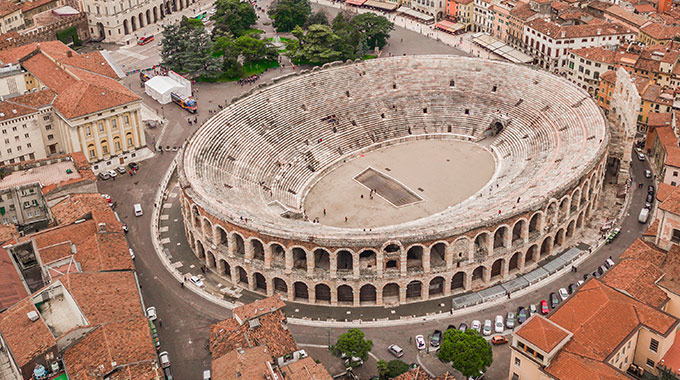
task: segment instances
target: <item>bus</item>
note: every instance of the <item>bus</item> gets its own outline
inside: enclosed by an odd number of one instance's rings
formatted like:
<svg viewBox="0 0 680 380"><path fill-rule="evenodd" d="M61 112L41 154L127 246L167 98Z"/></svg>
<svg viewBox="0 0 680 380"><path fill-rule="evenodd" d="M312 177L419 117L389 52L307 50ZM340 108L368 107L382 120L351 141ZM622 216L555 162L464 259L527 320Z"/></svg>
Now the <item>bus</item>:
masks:
<svg viewBox="0 0 680 380"><path fill-rule="evenodd" d="M189 97L186 97L176 93L172 92L171 97L172 101L177 104L182 108L186 110L191 113L197 113L197 104L195 100Z"/></svg>
<svg viewBox="0 0 680 380"><path fill-rule="evenodd" d="M144 36L139 39L137 44L140 45L144 45L154 40L154 35L147 35L149 36Z"/></svg>
<svg viewBox="0 0 680 380"><path fill-rule="evenodd" d="M193 18L198 20L202 21L206 18L207 14L207 11L203 11L194 16Z"/></svg>
<svg viewBox="0 0 680 380"><path fill-rule="evenodd" d="M143 71L140 71L139 74L140 80L142 84L151 79L151 76L150 76Z"/></svg>

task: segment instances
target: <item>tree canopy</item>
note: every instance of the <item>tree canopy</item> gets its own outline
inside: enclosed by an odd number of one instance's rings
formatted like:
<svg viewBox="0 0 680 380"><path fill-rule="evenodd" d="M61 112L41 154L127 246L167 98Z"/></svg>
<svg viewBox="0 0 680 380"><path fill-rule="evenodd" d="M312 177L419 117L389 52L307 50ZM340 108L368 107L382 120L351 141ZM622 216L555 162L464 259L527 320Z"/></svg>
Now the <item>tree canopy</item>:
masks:
<svg viewBox="0 0 680 380"><path fill-rule="evenodd" d="M194 73L198 75L215 76L220 70L220 61L211 55L213 49L212 42L209 35L204 32L204 28L201 21L194 19L190 19L183 17L180 23L165 26L163 33L164 38L161 53L162 60L164 65L174 71Z"/></svg>
<svg viewBox="0 0 680 380"><path fill-rule="evenodd" d="M353 17L352 22L357 31L366 36L366 40L369 50L377 46L382 49L386 44L391 31L394 30L394 24L384 17L369 12L360 14Z"/></svg>
<svg viewBox="0 0 680 380"><path fill-rule="evenodd" d="M214 38L219 38L220 36L229 35L235 37L241 36L251 25L256 24L257 16L252 6L247 2L242 2L238 0L217 0L215 3L215 14L211 17L215 22L213 33Z"/></svg>
<svg viewBox="0 0 680 380"><path fill-rule="evenodd" d="M272 6L269 11L269 15L273 21L274 28L279 32L290 32L297 26L304 26L311 12L311 7L308 0L277 0Z"/></svg>
<svg viewBox="0 0 680 380"><path fill-rule="evenodd" d="M355 328L351 328L344 334L339 337L333 349L339 354L344 354L348 357L358 357L365 361L368 357L368 352L372 349L373 343L371 340L365 339L364 333L359 329Z"/></svg>
<svg viewBox="0 0 680 380"><path fill-rule="evenodd" d="M475 330L469 329L464 332L456 329L449 329L444 333L444 337L437 354L439 359L445 362L451 362L453 367L462 373L466 377L478 376L480 373L484 373L488 367L492 364L493 358L491 345Z"/></svg>
<svg viewBox="0 0 680 380"><path fill-rule="evenodd" d="M316 25L314 24L323 25L330 25L328 19L326 12L322 10L318 10L310 15L307 19L307 20L304 26L308 28L311 25Z"/></svg>

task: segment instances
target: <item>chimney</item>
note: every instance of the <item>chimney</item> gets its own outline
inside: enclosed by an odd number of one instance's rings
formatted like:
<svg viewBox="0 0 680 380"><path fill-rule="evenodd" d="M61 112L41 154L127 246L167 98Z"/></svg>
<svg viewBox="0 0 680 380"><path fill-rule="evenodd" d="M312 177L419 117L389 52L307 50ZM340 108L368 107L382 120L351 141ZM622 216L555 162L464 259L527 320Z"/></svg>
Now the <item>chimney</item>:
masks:
<svg viewBox="0 0 680 380"><path fill-rule="evenodd" d="M31 311L27 313L27 317L33 322L37 321L39 318L38 313L35 311Z"/></svg>
<svg viewBox="0 0 680 380"><path fill-rule="evenodd" d="M68 50L67 53L67 57L73 57L73 52L70 50Z"/></svg>
<svg viewBox="0 0 680 380"><path fill-rule="evenodd" d="M565 38L566 36L566 31L562 30L564 31L561 31L561 38Z"/></svg>
<svg viewBox="0 0 680 380"><path fill-rule="evenodd" d="M602 30L599 28L597 30L597 35L601 35Z"/></svg>
<svg viewBox="0 0 680 380"><path fill-rule="evenodd" d="M101 233L107 232L106 231L106 223L99 223L98 226L98 232Z"/></svg>

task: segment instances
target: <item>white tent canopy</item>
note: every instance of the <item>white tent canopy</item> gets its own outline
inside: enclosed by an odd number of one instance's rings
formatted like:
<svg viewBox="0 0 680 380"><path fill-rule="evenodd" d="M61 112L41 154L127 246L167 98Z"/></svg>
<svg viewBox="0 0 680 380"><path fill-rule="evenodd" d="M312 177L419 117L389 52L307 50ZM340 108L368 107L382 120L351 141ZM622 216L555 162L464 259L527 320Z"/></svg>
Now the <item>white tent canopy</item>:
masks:
<svg viewBox="0 0 680 380"><path fill-rule="evenodd" d="M173 79L165 76L155 76L146 82L145 83L145 93L161 104L166 104L171 102L171 92L183 92L184 86Z"/></svg>

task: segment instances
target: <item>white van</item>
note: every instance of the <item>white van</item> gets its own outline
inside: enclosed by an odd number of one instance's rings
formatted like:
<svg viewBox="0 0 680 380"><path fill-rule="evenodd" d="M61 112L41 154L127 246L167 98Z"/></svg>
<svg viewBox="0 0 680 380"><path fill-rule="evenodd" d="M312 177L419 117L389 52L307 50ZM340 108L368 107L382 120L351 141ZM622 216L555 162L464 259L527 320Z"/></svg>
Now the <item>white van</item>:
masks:
<svg viewBox="0 0 680 380"><path fill-rule="evenodd" d="M143 211L141 205L142 204L134 204L133 208L134 208L135 217L136 216L141 216L143 215Z"/></svg>
<svg viewBox="0 0 680 380"><path fill-rule="evenodd" d="M640 212L638 220L641 223L646 223L649 215L649 209L645 208L642 208L642 210Z"/></svg>

